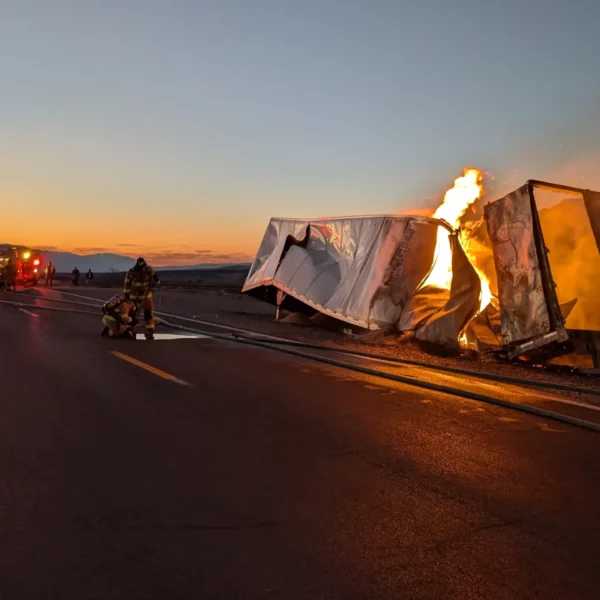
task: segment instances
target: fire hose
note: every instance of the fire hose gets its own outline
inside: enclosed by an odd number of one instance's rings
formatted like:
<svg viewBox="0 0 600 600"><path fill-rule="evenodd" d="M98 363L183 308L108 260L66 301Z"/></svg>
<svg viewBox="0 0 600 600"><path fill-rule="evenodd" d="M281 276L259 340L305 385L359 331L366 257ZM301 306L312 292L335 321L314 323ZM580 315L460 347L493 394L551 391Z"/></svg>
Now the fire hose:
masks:
<svg viewBox="0 0 600 600"><path fill-rule="evenodd" d="M600 424L540 408L488 396L479 393L385 372L365 367L283 346L283 344L240 336L229 335L183 326L161 319L163 325L172 329L205 335L212 338L230 342L234 342L276 351L314 361L411 386L447 394L519 411L550 419L559 422L576 426L590 430L600 432ZM12 305L19 307L29 307L66 312L70 312L97 316L96 312L50 307L44 307L34 304L10 301L0 301L0 303ZM509 379L513 382L525 383L518 379L497 377L486 374L488 379ZM465 370L453 370L458 371L473 377L481 376ZM576 388L586 393L598 394L594 390L582 388ZM415 361L410 361L415 366L425 366L431 369L431 366ZM175 318L190 321L195 320L175 315L169 315ZM543 383L545 388L554 385L546 382L535 382L536 384ZM344 350L326 347L344 354ZM306 344L310 347L324 348L317 345ZM292 346L298 345L305 346L299 342L293 342ZM358 356L370 357L367 353L362 353ZM573 392L572 387L562 386L568 389ZM84 306L92 306L88 304L78 303ZM452 369L446 366L446 372ZM389 356L382 359L389 360Z"/></svg>
<svg viewBox="0 0 600 600"><path fill-rule="evenodd" d="M560 422L600 432L600 424L573 417L552 411L492 397L466 390L461 390L443 385L393 374L357 365L318 355L276 345L270 342L265 342L237 337L232 337L222 334L209 332L162 321L165 326L180 330L202 334L215 338L264 348L346 369L416 387L448 394L519 411L551 419Z"/></svg>
<svg viewBox="0 0 600 600"><path fill-rule="evenodd" d="M84 314L98 316L97 312L79 310L77 309L73 309L45 306L17 301L0 300L0 304L8 305L12 305L19 308L23 308L23 307L45 310L74 313L79 314ZM91 305L87 305L82 303L83 306L93 306Z"/></svg>
<svg viewBox="0 0 600 600"><path fill-rule="evenodd" d="M598 391L588 388L572 386L565 384L533 380L528 380L507 376L473 371L441 365L432 366L419 361L369 353L357 350L337 348L333 346L314 344L288 340L270 339L269 344L283 344L301 348L319 350L346 354L378 361L382 361L409 366L414 366L442 372L473 377L493 381L517 385L523 387L539 388L572 392L576 393L598 395ZM247 337L251 340L253 336L239 336L234 333L234 337Z"/></svg>
<svg viewBox="0 0 600 600"><path fill-rule="evenodd" d="M441 365L433 367L429 364L418 361L365 352L358 350L301 342L284 338L254 333L243 329L225 325L169 313L155 311L156 315L204 325L233 332L231 336L247 339L261 341L268 341L268 343L346 354L364 358L411 366L493 381L517 385L523 387L565 391L573 393L598 395L598 391L588 388L558 383L516 378L509 376L479 372ZM62 300L43 297L35 298L51 302L58 302L95 308L97 305L70 300ZM202 334L217 337L212 332L198 331ZM103 300L88 298L98 302L103 302ZM161 318L162 323L168 323ZM225 339L232 341L226 335Z"/></svg>

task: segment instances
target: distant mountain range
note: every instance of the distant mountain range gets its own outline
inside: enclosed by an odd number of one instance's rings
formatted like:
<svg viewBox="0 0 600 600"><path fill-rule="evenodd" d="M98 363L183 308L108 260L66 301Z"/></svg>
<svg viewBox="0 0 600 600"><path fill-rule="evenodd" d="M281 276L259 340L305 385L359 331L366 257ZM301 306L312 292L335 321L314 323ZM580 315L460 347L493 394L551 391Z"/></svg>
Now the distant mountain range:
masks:
<svg viewBox="0 0 600 600"><path fill-rule="evenodd" d="M125 272L132 267L136 259L132 257L109 253L99 253L87 255L81 255L69 252L49 251L39 251L43 258L43 263L47 264L50 260L54 265L58 273L70 273L76 267L83 272L89 269L96 273L119 272ZM234 267L247 268L249 264L228 263L224 264L208 263L200 263L202 264L156 267L157 271L182 270L213 269L217 268ZM0 244L0 251L7 249L11 244Z"/></svg>

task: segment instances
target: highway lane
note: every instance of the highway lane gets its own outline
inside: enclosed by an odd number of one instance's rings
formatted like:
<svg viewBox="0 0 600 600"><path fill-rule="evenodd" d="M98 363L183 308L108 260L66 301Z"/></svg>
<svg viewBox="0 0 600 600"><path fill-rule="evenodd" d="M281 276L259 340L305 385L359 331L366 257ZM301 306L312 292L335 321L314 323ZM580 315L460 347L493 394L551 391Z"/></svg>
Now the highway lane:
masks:
<svg viewBox="0 0 600 600"><path fill-rule="evenodd" d="M596 517L600 485L598 467L599 435L526 415L366 377L269 352L201 339L146 342L109 341L99 338L100 319L83 315L0 306L0 540L0 595L1 599L284 598L597 598L600 526ZM159 375L157 371L190 384L186 386ZM114 355L115 351L135 360L136 364Z"/></svg>
<svg viewBox="0 0 600 600"><path fill-rule="evenodd" d="M433 366L429 368L391 362L313 348L296 348L296 350L368 369L373 369L393 375L477 394L483 394L499 400L557 413L594 424L600 425L600 407L595 396L591 394L566 394L560 391L512 385L504 381L493 381L478 377L478 373L474 371L467 377L463 374L440 371ZM229 336L233 333L230 329L221 327L216 317L210 325L206 321L192 322L175 318L175 315L190 316L200 308L196 302L195 306L187 294L170 291L166 300L170 311L168 320L174 323L197 329ZM64 287L59 290L49 291L45 289L31 290L28 297L32 300L41 296L52 299L96 304L114 295L114 290L98 288L87 288L81 291L70 287ZM164 289L160 294L159 298L164 298ZM528 377L525 370L520 377ZM40 303L47 305L46 301Z"/></svg>

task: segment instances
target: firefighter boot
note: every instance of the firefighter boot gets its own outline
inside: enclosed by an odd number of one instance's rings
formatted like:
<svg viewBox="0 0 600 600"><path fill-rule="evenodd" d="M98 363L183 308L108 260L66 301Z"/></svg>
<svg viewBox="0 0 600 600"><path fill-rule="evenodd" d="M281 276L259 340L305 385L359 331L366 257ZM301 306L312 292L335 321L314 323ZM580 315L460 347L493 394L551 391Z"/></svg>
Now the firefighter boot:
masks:
<svg viewBox="0 0 600 600"><path fill-rule="evenodd" d="M146 340L154 340L154 330L155 324L153 316L153 306L151 298L146 297L143 304L144 313L145 329L145 334Z"/></svg>

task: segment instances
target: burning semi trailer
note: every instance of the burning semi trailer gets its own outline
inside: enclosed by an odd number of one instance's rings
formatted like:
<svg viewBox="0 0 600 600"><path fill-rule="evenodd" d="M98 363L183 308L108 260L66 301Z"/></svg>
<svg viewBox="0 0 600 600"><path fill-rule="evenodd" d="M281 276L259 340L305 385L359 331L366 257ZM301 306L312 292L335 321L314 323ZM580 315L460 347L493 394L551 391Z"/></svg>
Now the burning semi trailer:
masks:
<svg viewBox="0 0 600 600"><path fill-rule="evenodd" d="M242 290L288 310L323 315L365 330L394 329L420 341L450 349L467 348L478 351L495 351L508 358L525 357L547 360L585 346L597 368L600 322L595 306L598 302L591 273L598 272L595 282L600 282L600 198L598 193L531 181L515 192L485 206L483 218L465 222L465 214L483 194L482 174L475 169L465 169L431 218L412 216L383 216L341 217L309 220L272 218ZM538 189L548 193L579 196L583 207L573 221L571 250L586 268L580 270L584 283L574 285L577 272L565 277L564 293L557 295L561 285L552 278L554 263L549 257L545 229L564 221L561 211L571 214L573 199L561 200L537 212ZM565 263L561 258L566 236L552 229L552 239L558 249L557 269ZM590 235L581 244L581 215L585 215ZM570 320L582 328L569 330Z"/></svg>

